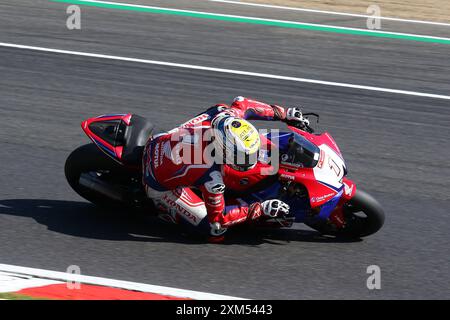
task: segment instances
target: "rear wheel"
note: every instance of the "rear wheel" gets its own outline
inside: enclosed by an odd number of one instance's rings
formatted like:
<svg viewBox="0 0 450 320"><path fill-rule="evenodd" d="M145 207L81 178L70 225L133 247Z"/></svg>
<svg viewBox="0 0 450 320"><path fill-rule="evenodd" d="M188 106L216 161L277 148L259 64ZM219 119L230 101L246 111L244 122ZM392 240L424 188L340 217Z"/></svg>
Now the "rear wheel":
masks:
<svg viewBox="0 0 450 320"><path fill-rule="evenodd" d="M373 234L380 230L384 223L385 217L384 211L379 203L372 196L365 192L358 189L357 190L354 196L349 202L344 205L343 210L345 222L345 227L338 229L326 221L309 225L323 234L354 238L365 237Z"/></svg>
<svg viewBox="0 0 450 320"><path fill-rule="evenodd" d="M124 167L114 161L98 149L96 145L91 143L80 147L74 150L67 159L65 165L65 175L68 182L75 192L87 200L99 206L106 207L125 206L130 204L127 201L129 191L127 183L131 184L132 180ZM120 186L120 182L122 182L122 187ZM119 181L122 177L123 181Z"/></svg>

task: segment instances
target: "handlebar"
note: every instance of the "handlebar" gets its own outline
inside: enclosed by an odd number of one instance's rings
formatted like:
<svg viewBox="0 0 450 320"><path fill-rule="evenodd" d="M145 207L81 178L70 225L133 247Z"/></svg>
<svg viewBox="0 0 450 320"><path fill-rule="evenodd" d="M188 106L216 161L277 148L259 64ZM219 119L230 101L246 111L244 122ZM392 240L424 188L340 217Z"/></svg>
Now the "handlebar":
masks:
<svg viewBox="0 0 450 320"><path fill-rule="evenodd" d="M287 124L294 127L307 132L309 133L313 133L316 131L311 126L303 122L295 121L288 121ZM304 113L303 116L305 116L308 120L308 116L311 116L316 117L317 121L316 122L318 125L319 121L319 115L315 113Z"/></svg>

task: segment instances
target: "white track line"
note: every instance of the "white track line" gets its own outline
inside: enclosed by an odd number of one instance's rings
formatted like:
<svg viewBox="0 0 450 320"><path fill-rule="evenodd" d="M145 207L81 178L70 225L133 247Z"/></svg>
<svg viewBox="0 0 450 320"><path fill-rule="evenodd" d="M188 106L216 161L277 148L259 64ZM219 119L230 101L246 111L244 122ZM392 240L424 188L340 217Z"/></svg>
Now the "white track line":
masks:
<svg viewBox="0 0 450 320"><path fill-rule="evenodd" d="M5 47L37 51L64 54L113 60L130 62L157 65L214 72L247 76L280 80L299 82L317 84L331 86L373 91L407 95L439 99L450 100L450 96L412 91L393 89L378 87L335 82L318 80L303 78L251 72L202 66L168 62L162 61L141 59L118 56L91 53L65 50L40 47L14 44L10 43L4 43L0 42L0 47Z"/></svg>
<svg viewBox="0 0 450 320"><path fill-rule="evenodd" d="M298 25L331 28L343 30L359 31L363 31L369 33L387 34L394 35L412 37L417 37L430 39L443 40L450 41L450 38L415 34L385 31L373 30L357 28L346 27L331 25L321 24L307 23L295 21L284 20L270 19L247 16L233 15L199 11L176 9L163 7L159 7L117 2L94 0L79 0L88 3L111 4L124 7L128 7L145 8L158 10L162 10L174 12L180 12L191 13L220 17L236 18L241 19L245 19L257 21L261 21L285 23L294 25Z"/></svg>
<svg viewBox="0 0 450 320"><path fill-rule="evenodd" d="M364 18L374 18L370 15L357 14L340 12L311 9L294 7L273 5L265 4L252 3L236 1L226 0L207 0L213 2L235 4L240 5L260 7L276 9L284 10L297 11L316 13L335 15L348 16ZM423 24L436 25L450 27L450 23L417 20L388 17L381 16L378 18L385 20L401 22Z"/></svg>
<svg viewBox="0 0 450 320"><path fill-rule="evenodd" d="M175 297L188 298L199 300L244 300L241 298L188 290L159 286L151 285L140 283L103 278L60 272L31 268L16 266L12 265L0 264L0 271L26 275L47 279L76 282L118 288L143 292L153 293Z"/></svg>

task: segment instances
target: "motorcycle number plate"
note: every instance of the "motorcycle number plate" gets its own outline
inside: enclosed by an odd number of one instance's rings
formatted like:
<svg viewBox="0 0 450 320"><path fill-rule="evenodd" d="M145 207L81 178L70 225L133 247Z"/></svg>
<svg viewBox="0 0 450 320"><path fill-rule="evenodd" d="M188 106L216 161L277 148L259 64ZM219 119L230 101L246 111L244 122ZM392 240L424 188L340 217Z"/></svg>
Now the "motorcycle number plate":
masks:
<svg viewBox="0 0 450 320"><path fill-rule="evenodd" d="M313 169L315 177L318 181L323 183L336 189L340 189L342 186L342 179L344 175L345 169L344 171L345 165L344 160L332 149L326 145L319 146L321 153L319 162L320 164Z"/></svg>

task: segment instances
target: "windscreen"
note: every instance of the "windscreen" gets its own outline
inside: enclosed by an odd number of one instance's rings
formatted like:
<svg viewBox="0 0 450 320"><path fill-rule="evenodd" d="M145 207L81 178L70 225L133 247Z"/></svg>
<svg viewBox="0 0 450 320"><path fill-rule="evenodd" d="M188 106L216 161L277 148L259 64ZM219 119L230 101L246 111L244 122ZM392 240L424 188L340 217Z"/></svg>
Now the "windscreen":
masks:
<svg viewBox="0 0 450 320"><path fill-rule="evenodd" d="M298 167L311 168L315 167L319 159L320 153L320 149L315 145L311 142L299 134L293 132L292 135L289 139L286 150L283 152L281 152L281 164Z"/></svg>

